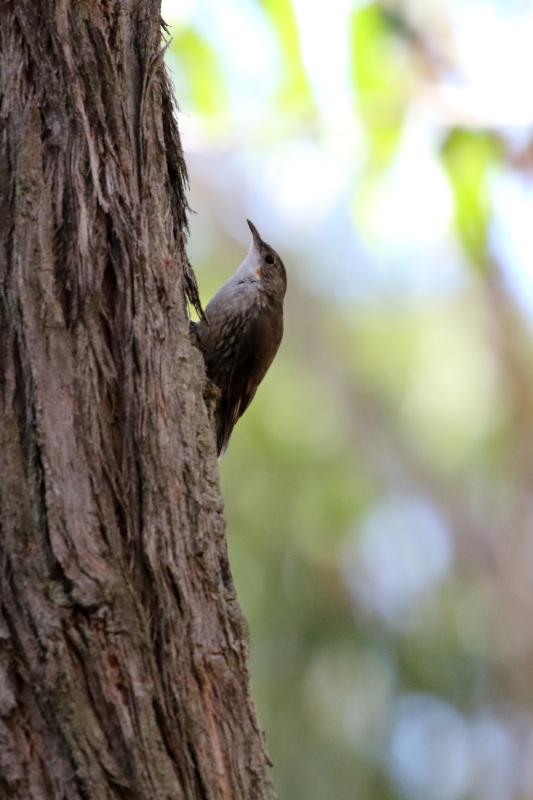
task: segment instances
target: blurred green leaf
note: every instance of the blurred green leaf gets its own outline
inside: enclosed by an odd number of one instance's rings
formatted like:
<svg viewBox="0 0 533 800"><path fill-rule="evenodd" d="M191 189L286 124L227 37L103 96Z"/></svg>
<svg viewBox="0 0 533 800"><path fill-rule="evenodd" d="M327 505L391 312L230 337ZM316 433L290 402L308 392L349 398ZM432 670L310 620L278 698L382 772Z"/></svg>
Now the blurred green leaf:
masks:
<svg viewBox="0 0 533 800"><path fill-rule="evenodd" d="M453 191L455 207L455 223L459 236L467 254L474 264L482 268L486 265L488 252L488 233L492 215L492 209L489 186L490 170L499 162L500 145L490 133L454 129L449 135L442 149L442 157Z"/></svg>
<svg viewBox="0 0 533 800"><path fill-rule="evenodd" d="M375 2L354 10L351 22L351 69L352 79L357 92L358 111L367 137L369 167L379 170L386 167L395 151L401 134L411 84L412 74L407 57L407 51L389 18Z"/></svg>
<svg viewBox="0 0 533 800"><path fill-rule="evenodd" d="M282 74L283 78L279 98L281 110L292 114L309 112L313 107L313 99L311 87L302 60L297 22L291 0L260 0L261 4L268 16L278 38L283 58Z"/></svg>
<svg viewBox="0 0 533 800"><path fill-rule="evenodd" d="M191 103L204 115L213 116L227 108L228 102L226 87L223 79L218 57L210 44L197 32L190 28L177 31L171 42L171 49L185 75Z"/></svg>

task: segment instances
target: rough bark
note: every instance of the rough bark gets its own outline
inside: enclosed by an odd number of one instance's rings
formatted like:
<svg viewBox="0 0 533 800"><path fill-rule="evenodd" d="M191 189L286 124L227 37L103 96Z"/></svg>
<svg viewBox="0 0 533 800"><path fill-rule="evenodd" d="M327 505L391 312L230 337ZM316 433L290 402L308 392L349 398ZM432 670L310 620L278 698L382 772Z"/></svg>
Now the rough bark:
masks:
<svg viewBox="0 0 533 800"><path fill-rule="evenodd" d="M195 301L195 281L185 255L185 171L161 49L159 3L153 0L0 0L0 797L24 800L125 798L222 799L273 797L262 738L248 691L246 635L228 567L214 440L202 398L204 373L201 357L189 340L186 296Z"/></svg>

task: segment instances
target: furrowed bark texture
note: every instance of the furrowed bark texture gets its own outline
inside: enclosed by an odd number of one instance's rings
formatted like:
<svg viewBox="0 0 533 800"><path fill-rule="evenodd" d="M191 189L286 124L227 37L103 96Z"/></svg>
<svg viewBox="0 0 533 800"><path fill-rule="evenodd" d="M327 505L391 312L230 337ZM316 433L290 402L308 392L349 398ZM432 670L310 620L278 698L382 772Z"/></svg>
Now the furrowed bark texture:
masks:
<svg viewBox="0 0 533 800"><path fill-rule="evenodd" d="M204 374L202 359L189 340L186 297L195 302L195 281L185 256L185 171L161 49L159 3L152 0L0 0L0 797L25 800L125 798L227 800L274 797L266 771L267 758L248 691L246 636L228 566L213 437L202 398Z"/></svg>

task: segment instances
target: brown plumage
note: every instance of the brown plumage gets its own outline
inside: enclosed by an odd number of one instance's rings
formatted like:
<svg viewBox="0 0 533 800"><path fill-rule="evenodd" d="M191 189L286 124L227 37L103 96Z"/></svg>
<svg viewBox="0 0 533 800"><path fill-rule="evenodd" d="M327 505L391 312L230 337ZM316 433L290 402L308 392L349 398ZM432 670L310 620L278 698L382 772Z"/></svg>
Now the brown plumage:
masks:
<svg viewBox="0 0 533 800"><path fill-rule="evenodd" d="M217 450L219 455L226 449L234 426L251 402L279 347L283 332L283 301L286 289L286 272L279 255L263 241L254 225L248 220L253 239L249 252L235 273L216 293L205 310L205 318L194 326L205 360L207 375L220 390L215 411Z"/></svg>

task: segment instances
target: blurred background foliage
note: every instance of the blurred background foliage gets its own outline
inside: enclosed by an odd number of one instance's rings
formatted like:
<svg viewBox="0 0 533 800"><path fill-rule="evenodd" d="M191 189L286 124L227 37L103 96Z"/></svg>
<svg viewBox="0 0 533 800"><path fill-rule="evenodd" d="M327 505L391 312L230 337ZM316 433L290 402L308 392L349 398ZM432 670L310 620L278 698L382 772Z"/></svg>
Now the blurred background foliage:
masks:
<svg viewBox="0 0 533 800"><path fill-rule="evenodd" d="M385 800L391 798L508 800L533 797L533 385L532 370L533 104L531 100L533 6L525 0L401 0L321 3L301 0L166 0L162 6L171 41L167 54L181 111L179 120L191 179L191 256L206 300L237 266L249 244L248 216L285 259L289 277L285 338L280 353L220 463L233 573L251 632L254 694L274 765L274 779L283 800Z"/></svg>

